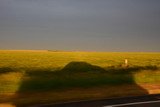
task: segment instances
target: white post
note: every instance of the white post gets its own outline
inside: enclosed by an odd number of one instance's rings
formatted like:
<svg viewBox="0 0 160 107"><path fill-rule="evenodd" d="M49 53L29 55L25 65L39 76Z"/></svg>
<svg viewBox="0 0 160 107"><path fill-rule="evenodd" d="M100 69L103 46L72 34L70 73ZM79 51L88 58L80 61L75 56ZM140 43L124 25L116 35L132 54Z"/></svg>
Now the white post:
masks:
<svg viewBox="0 0 160 107"><path fill-rule="evenodd" d="M125 65L127 68L128 64L128 59L125 59Z"/></svg>

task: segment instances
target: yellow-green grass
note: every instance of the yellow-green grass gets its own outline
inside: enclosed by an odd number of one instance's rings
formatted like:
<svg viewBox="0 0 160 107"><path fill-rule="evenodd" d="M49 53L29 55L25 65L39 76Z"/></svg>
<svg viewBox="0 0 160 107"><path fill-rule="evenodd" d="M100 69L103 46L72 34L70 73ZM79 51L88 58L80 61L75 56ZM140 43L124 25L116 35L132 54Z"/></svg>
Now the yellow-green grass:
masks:
<svg viewBox="0 0 160 107"><path fill-rule="evenodd" d="M128 52L58 52L41 50L39 51L24 51L26 50L20 51L11 51L1 50L0 53L0 103L8 102L13 103L17 105L28 105L36 103L60 102L64 101L83 100L101 98L117 97L119 96L136 95L149 94L151 90L147 86L147 84L155 86L155 87L160 85L160 73L159 69L160 65L160 53ZM128 59L129 67L124 67L124 59ZM157 88L155 93L160 91ZM154 92L154 89L151 91Z"/></svg>
<svg viewBox="0 0 160 107"><path fill-rule="evenodd" d="M140 66L153 65L160 66L160 53L142 53L144 52L138 53L120 52L62 52L42 51L5 51L1 50L0 53L0 67L4 67L23 68L53 68L51 69L61 68L65 66L68 63L72 61L83 61L87 62L91 64L97 65L101 67L116 66L123 64L125 58L127 58L129 62L129 65L132 66L136 65Z"/></svg>

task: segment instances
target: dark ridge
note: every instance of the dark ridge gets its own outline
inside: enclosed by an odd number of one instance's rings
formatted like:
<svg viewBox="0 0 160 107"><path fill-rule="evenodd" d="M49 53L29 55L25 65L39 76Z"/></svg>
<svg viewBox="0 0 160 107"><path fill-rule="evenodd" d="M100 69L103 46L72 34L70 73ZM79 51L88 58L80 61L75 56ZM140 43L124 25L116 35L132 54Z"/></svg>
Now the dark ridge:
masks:
<svg viewBox="0 0 160 107"><path fill-rule="evenodd" d="M105 70L111 73L128 73L135 72L143 70L149 70L154 71L159 69L160 68L154 65L149 65L145 66L137 66L123 67L119 66L121 67L110 66L112 67L106 67Z"/></svg>
<svg viewBox="0 0 160 107"><path fill-rule="evenodd" d="M7 73L15 71L15 69L8 67L1 67L0 70L0 74Z"/></svg>
<svg viewBox="0 0 160 107"><path fill-rule="evenodd" d="M67 64L62 70L63 71L77 72L81 72L94 71L104 71L106 70L98 66L92 65L86 62L71 62Z"/></svg>

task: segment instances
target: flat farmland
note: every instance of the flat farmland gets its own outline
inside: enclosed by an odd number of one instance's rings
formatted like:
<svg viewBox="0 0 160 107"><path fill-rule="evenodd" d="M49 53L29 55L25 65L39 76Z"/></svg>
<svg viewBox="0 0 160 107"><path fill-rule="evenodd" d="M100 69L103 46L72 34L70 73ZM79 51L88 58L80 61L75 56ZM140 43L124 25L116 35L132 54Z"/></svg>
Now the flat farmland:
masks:
<svg viewBox="0 0 160 107"><path fill-rule="evenodd" d="M152 94L160 92L160 53L138 52L66 52L47 50L42 50L36 51L30 50L0 50L0 103L11 103L15 105L29 105L33 104L70 101L84 100L108 98L139 95ZM127 66L123 63L125 59L129 60Z"/></svg>
<svg viewBox="0 0 160 107"><path fill-rule="evenodd" d="M27 51L23 50L25 51L0 51L0 58L1 62L0 63L0 67L4 67L21 68L44 68L55 69L64 67L64 66L70 62L75 61L84 61L93 64L103 67L114 66L118 66L124 63L124 59L128 59L130 67L131 66L148 66L153 65L160 66L160 53L146 53L142 52L136 53L128 52L64 52L44 51Z"/></svg>

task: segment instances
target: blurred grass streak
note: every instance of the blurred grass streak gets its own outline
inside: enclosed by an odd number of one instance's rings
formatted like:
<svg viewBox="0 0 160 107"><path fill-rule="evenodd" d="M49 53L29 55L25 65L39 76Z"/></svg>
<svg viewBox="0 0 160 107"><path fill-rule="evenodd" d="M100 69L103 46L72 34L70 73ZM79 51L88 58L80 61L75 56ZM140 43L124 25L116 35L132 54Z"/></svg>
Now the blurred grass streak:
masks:
<svg viewBox="0 0 160 107"><path fill-rule="evenodd" d="M0 74L0 93L6 93L10 92L15 93L19 90L22 80L23 74L23 72L10 72L6 73Z"/></svg>

